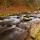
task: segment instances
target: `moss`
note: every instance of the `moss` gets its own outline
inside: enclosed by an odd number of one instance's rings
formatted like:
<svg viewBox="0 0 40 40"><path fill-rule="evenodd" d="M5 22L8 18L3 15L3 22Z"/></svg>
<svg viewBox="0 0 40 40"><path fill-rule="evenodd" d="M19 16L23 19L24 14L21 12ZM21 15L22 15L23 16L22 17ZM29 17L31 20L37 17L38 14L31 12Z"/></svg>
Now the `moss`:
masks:
<svg viewBox="0 0 40 40"><path fill-rule="evenodd" d="M40 40L40 24L38 25L37 26L32 33L32 37L36 38L34 39L36 40Z"/></svg>

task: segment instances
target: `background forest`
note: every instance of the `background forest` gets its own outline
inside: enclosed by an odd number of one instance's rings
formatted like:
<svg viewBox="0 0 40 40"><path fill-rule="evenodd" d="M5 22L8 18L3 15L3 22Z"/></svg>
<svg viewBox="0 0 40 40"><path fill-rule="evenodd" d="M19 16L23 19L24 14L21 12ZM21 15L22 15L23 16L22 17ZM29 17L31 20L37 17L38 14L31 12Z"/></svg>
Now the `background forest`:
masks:
<svg viewBox="0 0 40 40"><path fill-rule="evenodd" d="M36 8L38 7L39 9L40 5L40 0L0 0L0 6L4 6L7 7L15 5L21 5L31 7L32 6Z"/></svg>

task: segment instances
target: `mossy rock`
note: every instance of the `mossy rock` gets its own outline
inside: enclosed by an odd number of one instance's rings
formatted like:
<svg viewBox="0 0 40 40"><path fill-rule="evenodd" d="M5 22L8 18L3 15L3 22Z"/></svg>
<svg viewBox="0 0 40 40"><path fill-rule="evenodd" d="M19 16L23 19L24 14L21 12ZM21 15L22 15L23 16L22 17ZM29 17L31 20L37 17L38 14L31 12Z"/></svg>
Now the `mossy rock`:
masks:
<svg viewBox="0 0 40 40"><path fill-rule="evenodd" d="M30 31L31 36L35 39L33 40L40 40L40 20L36 20L36 22L35 20L33 24L32 22L31 29L31 33Z"/></svg>

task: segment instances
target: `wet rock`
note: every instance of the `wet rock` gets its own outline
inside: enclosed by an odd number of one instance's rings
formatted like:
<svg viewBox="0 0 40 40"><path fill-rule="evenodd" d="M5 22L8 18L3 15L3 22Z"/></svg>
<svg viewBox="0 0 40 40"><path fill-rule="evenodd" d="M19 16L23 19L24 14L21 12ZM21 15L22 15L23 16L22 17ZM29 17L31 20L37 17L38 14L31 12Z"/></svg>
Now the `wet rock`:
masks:
<svg viewBox="0 0 40 40"><path fill-rule="evenodd" d="M40 40L39 37L40 35L37 33L40 33L39 31L40 29L40 19L38 18L35 19L30 22L31 24L30 34L34 39L35 40ZM35 35L36 35L36 36L35 37Z"/></svg>
<svg viewBox="0 0 40 40"><path fill-rule="evenodd" d="M24 40L27 36L27 31L24 30L17 27L15 28L13 28L9 30L7 30L0 34L0 40Z"/></svg>
<svg viewBox="0 0 40 40"><path fill-rule="evenodd" d="M17 23L17 27L22 28L20 29L28 30L30 27L30 23L28 22L22 22L18 24Z"/></svg>

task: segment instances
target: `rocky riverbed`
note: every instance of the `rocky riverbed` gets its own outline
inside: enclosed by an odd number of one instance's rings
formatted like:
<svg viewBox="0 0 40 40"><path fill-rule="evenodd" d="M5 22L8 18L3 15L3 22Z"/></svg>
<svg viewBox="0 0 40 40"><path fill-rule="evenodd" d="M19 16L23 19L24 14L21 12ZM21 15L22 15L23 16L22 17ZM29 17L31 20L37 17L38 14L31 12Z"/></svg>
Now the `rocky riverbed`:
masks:
<svg viewBox="0 0 40 40"><path fill-rule="evenodd" d="M32 15L33 14L27 16L27 15L21 15L21 16L18 16L16 15L16 16L0 17L0 40L40 40L39 38L40 38L39 36L40 36L40 32L38 33L38 29L40 29L40 16L37 15ZM37 36L34 35L37 35ZM37 33L38 33L38 34ZM39 36L38 35L39 35ZM37 36L38 36L38 37Z"/></svg>

